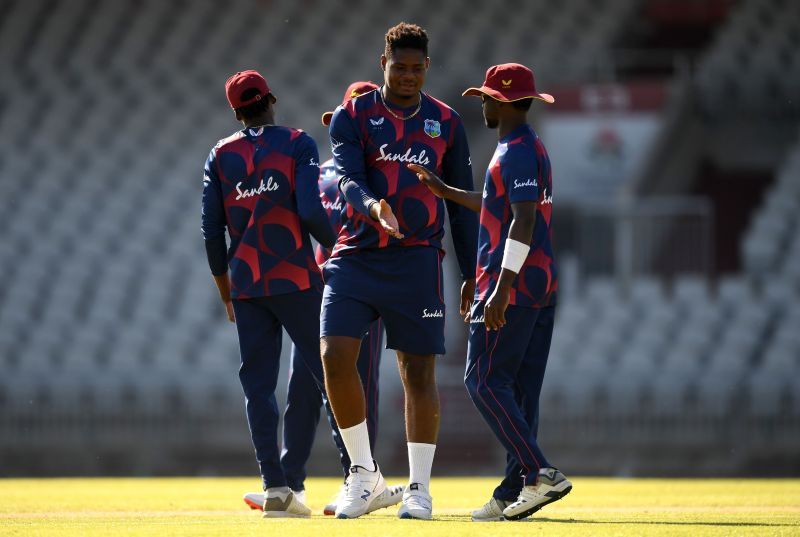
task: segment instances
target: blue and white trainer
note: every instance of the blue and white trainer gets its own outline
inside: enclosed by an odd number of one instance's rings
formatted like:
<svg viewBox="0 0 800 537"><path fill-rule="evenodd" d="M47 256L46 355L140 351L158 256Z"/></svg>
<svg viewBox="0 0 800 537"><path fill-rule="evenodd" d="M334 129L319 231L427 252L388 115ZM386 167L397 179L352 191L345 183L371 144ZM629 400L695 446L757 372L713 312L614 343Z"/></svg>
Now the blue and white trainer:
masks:
<svg viewBox="0 0 800 537"><path fill-rule="evenodd" d="M408 486L403 495L402 504L398 511L398 517L402 519L409 519L432 520L432 498L423 484L417 483L413 483Z"/></svg>
<svg viewBox="0 0 800 537"><path fill-rule="evenodd" d="M512 502L498 499L493 496L482 508L472 511L471 518L473 522L489 522L504 521L505 517L503 513L504 509L509 506Z"/></svg>
<svg viewBox="0 0 800 537"><path fill-rule="evenodd" d="M509 520L519 520L528 517L546 505L565 497L572 489L572 483L558 470L554 468L540 468L537 485L524 486L516 501L503 510L504 517Z"/></svg>
<svg viewBox="0 0 800 537"><path fill-rule="evenodd" d="M386 489L386 485L377 463L373 461L375 468L372 472L360 466L353 465L347 478L345 491L336 507L335 514L337 518L342 519L357 518L371 511L371 506Z"/></svg>

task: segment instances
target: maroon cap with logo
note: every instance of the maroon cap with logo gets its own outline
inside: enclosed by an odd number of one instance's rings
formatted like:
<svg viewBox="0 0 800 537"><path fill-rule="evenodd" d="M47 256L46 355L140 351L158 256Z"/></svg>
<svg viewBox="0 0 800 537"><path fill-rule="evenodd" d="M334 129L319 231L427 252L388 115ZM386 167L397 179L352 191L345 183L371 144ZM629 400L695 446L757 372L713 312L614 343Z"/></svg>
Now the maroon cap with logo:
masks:
<svg viewBox="0 0 800 537"><path fill-rule="evenodd" d="M247 70L236 73L227 79L225 86L226 96L233 110L249 105L262 99L271 93L268 84L262 75L254 70ZM242 95L249 90L257 89L257 94L248 99L243 99Z"/></svg>
<svg viewBox="0 0 800 537"><path fill-rule="evenodd" d="M342 104L344 104L351 99L369 92L378 88L379 86L370 81L358 81L350 84L345 93ZM323 114L321 118L322 124L326 126L330 124L334 111L328 111Z"/></svg>
<svg viewBox="0 0 800 537"><path fill-rule="evenodd" d="M518 63L508 63L490 67L487 71L483 85L477 88L473 87L466 90L462 96L478 96L485 94L499 101L510 102L530 98L535 98L552 104L555 100L551 95L537 92L533 72L528 68Z"/></svg>

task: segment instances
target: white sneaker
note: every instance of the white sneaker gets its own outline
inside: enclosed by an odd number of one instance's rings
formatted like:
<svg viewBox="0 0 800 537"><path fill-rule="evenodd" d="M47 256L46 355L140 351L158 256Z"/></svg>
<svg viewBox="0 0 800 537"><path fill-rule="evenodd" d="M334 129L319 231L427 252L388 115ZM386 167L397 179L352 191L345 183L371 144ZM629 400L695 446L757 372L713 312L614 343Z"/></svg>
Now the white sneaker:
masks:
<svg viewBox="0 0 800 537"><path fill-rule="evenodd" d="M340 519L346 519L357 518L364 514L370 512L370 508L376 499L383 493L386 488L385 482L377 464L373 461L375 468L372 472L358 465L351 466L350 473L347 478L345 492L340 498L335 510L335 516Z"/></svg>
<svg viewBox="0 0 800 537"><path fill-rule="evenodd" d="M311 510L304 504L300 502L293 492L289 491L284 497L284 493L273 493L268 490L266 500L263 507L263 518L308 518L311 514Z"/></svg>
<svg viewBox="0 0 800 537"><path fill-rule="evenodd" d="M263 506L266 499L266 494L259 492L249 492L244 495L243 500L252 510L263 510ZM305 489L300 491L292 491L293 493L300 503L305 504Z"/></svg>
<svg viewBox="0 0 800 537"><path fill-rule="evenodd" d="M402 501L402 505L398 511L398 517L402 519L411 519L432 520L432 499L425 486L419 483L411 483L404 493Z"/></svg>
<svg viewBox="0 0 800 537"><path fill-rule="evenodd" d="M395 505L401 501L405 487L402 485L396 485L392 486L387 486L383 493L376 498L371 505L367 513L380 509L389 507ZM347 489L344 483L338 492L324 508L324 515L330 516L335 515L336 507L341 501Z"/></svg>
<svg viewBox="0 0 800 537"><path fill-rule="evenodd" d="M383 493L376 498L370 507L368 512L370 512L395 505L402 501L405 489L405 485L394 485L392 486L387 486Z"/></svg>
<svg viewBox="0 0 800 537"><path fill-rule="evenodd" d="M532 486L524 486L516 501L503 510L504 516L510 520L519 520L529 516L548 504L560 499L569 493L572 488L572 483L558 470L554 468L541 468L539 474L537 484Z"/></svg>
<svg viewBox="0 0 800 537"><path fill-rule="evenodd" d="M505 517L503 513L504 509L509 506L512 502L499 499L492 497L484 506L477 510L473 511L471 517L472 521L479 522L504 521Z"/></svg>
<svg viewBox="0 0 800 537"><path fill-rule="evenodd" d="M264 493L256 492L249 492L244 495L243 500L251 509L256 510L263 510L263 506L266 496Z"/></svg>
<svg viewBox="0 0 800 537"><path fill-rule="evenodd" d="M347 488L346 483L343 483L340 488L338 492L331 500L328 504L326 504L323 511L324 515L331 516L335 515L336 508L340 503L346 492Z"/></svg>

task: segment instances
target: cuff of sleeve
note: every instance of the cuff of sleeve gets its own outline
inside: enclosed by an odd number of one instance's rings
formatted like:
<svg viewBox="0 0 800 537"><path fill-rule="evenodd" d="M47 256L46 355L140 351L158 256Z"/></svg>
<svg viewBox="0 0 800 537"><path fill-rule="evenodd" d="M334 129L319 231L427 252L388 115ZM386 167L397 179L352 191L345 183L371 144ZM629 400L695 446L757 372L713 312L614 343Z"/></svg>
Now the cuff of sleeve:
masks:
<svg viewBox="0 0 800 537"><path fill-rule="evenodd" d="M371 209L374 204L379 203L376 199L370 199L366 204L367 215L371 218L373 218L372 216Z"/></svg>

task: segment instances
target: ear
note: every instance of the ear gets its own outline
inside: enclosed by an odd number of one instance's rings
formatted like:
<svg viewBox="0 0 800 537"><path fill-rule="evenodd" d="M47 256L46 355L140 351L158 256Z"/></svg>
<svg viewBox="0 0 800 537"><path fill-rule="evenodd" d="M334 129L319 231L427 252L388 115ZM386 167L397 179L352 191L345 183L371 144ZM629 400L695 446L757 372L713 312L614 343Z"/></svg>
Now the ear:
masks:
<svg viewBox="0 0 800 537"><path fill-rule="evenodd" d="M243 121L243 120L239 111L238 110L234 110L235 117L237 121Z"/></svg>
<svg viewBox="0 0 800 537"><path fill-rule="evenodd" d="M386 56L383 53L380 58L380 63L382 72L383 70L384 72L386 67L387 61L388 61Z"/></svg>
<svg viewBox="0 0 800 537"><path fill-rule="evenodd" d="M431 58L427 57L425 59L425 69L427 70L429 68L430 64L430 59Z"/></svg>

